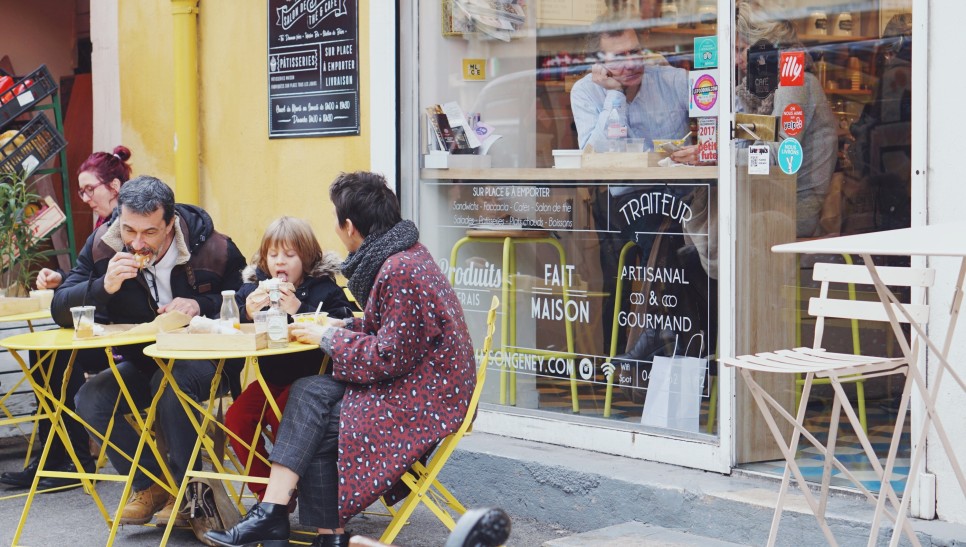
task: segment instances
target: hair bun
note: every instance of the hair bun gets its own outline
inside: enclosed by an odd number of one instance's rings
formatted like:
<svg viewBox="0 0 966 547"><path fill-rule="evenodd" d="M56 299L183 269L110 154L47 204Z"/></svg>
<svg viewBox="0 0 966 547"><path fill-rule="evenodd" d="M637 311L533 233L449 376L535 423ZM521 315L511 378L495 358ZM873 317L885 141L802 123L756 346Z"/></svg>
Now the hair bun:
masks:
<svg viewBox="0 0 966 547"><path fill-rule="evenodd" d="M117 145L113 150L113 155L119 159L120 161L125 162L131 157L131 151L126 147L122 145Z"/></svg>

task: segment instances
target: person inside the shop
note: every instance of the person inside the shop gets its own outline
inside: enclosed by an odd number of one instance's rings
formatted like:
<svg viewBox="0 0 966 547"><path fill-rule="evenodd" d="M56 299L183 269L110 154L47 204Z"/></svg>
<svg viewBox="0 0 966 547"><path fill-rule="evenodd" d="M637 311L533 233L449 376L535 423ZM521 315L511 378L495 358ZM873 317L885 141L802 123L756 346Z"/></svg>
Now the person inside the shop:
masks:
<svg viewBox="0 0 966 547"><path fill-rule="evenodd" d="M401 219L398 200L382 176L367 171L339 175L330 187L330 197L335 207L336 233L350 254L341 266L351 293L364 308L364 317L330 321L326 326L299 322L290 325L290 337L305 343L319 344L332 359L332 375L302 377L294 383L272 452L269 482L263 498L236 526L224 532L208 532L205 537L216 545L227 546L288 544L290 525L287 507L298 486L300 523L319 529L312 546L348 546L344 524L380 497L400 493L392 488L410 467L463 422L476 382L476 361L460 303L447 278L421 242L414 222Z"/></svg>
<svg viewBox="0 0 966 547"><path fill-rule="evenodd" d="M836 168L838 147L838 125L819 79L809 71L812 66L811 57L805 52L806 63L803 86L772 85L769 90L754 90L749 87L748 51L750 47L762 44L780 51L806 51L798 39L793 23L786 20L768 18L767 12L748 1L739 1L736 5L736 60L737 80L735 102L736 111L774 116L781 119L783 113L790 104L797 104L803 112L804 127L794 136L802 145L802 163L796 175L796 237L811 237L817 235L822 211L832 176ZM779 122L779 138L792 137ZM749 141L737 141L738 149L747 148ZM770 147L773 156L777 154L777 144ZM739 161L744 151L740 150Z"/></svg>
<svg viewBox="0 0 966 547"><path fill-rule="evenodd" d="M95 229L110 219L116 206L118 193L131 174L130 158L132 151L120 144L110 152L101 151L92 153L78 168L78 196L90 206L95 216ZM77 364L67 382L65 402L67 408L74 409L74 397L84 381L85 373L96 373L109 367L103 350L80 350L76 359ZM77 421L65 415L66 429L75 453L85 469L92 472L94 463L90 453L87 433ZM49 452L45 466L47 470L73 472L76 466L69 458L60 437L55 435L51 440ZM17 488L29 488L39 465L39 453L22 471L2 473L0 483ZM49 370L49 385L53 393L59 393L69 357L69 352L60 352ZM36 288L40 290L58 288L65 276L64 271L42 267L36 278ZM42 477L37 485L40 490L81 486L80 480L55 477ZM38 423L38 438L46 441L49 431L49 421L43 420ZM36 362L36 352L30 352L31 366ZM42 382L38 370L36 381Z"/></svg>
<svg viewBox="0 0 966 547"><path fill-rule="evenodd" d="M654 149L654 139L678 140L690 135L688 72L670 65L662 56L645 49L638 30L643 20L628 18L620 13L609 13L596 20L587 39L587 51L596 52L598 60L587 74L573 85L570 98L580 149L591 147L597 152L609 149L608 126L615 108L622 127L626 128L627 137L644 139L646 148ZM681 232L680 225L662 226L663 215L640 215L626 222L617 211L649 192L658 191L686 200L691 188L679 185L644 186L628 184L627 186L614 185L597 192L589 202L599 238L602 290L613 293L618 273L617 262L624 242L635 240L645 263L651 258L652 250L662 240L653 234L664 231ZM628 352L617 359L645 359L644 346L665 346L646 343L643 334L635 330L627 335L636 342L629 344ZM698 165L698 146L687 145L670 153L669 157L677 163ZM676 240L663 242L661 259L677 257L675 250L683 244ZM603 340L611 340L611 321L602 321ZM612 317L616 303L604 302L604 317Z"/></svg>
<svg viewBox="0 0 966 547"><path fill-rule="evenodd" d="M221 290L238 290L246 260L230 238L216 231L208 213L197 206L175 203L173 190L160 179L144 175L124 183L117 196L117 213L109 222L101 225L86 241L75 266L54 293L50 315L61 328L74 326L70 307L94 304L96 324L138 324L153 321L161 312L178 311L191 316L218 317L222 301ZM78 415L98 434L106 436L111 419L115 421L108 437L113 446L106 453L117 472L128 473L141 433L126 425L125 415L148 408L161 383L162 373L154 361L143 354L144 345L127 345L114 348L118 354L117 368L137 408L132 409L124 402L119 403L120 387L112 370L104 370L82 385L75 399ZM133 480L133 491L118 517L121 524L143 524L155 517L165 524L172 516L174 497L143 470L162 478L161 465L149 450L144 450ZM158 400L157 423L168 444L167 458L176 485L181 482L198 436L171 385L166 387ZM178 360L171 371L181 391L196 401L208 400L217 365L209 360ZM140 262L135 255L147 255L147 262ZM116 452L114 445L128 456Z"/></svg>
<svg viewBox="0 0 966 547"><path fill-rule="evenodd" d="M675 140L685 138L689 133L689 93L688 74L686 70L668 65L661 56L645 50L634 24L642 21L628 19L618 14L608 14L596 20L592 27L594 31L588 35L587 51L596 52L598 62L593 65L589 73L575 83L569 95L580 149L592 146L595 151L608 151L608 119L616 108L622 127L627 129L627 138L644 138L646 146L653 150L655 139ZM697 164L697 146L691 145L674 152L669 156L678 163Z"/></svg>
<svg viewBox="0 0 966 547"><path fill-rule="evenodd" d="M242 322L252 322L255 314L270 307L269 294L261 283L273 278L281 281L279 307L288 314L319 312L336 319L350 318L358 308L347 299L343 290L335 281L340 270L341 261L333 251L323 251L309 222L284 215L272 222L265 231L258 249L242 274L244 283L236 293ZM225 425L239 437L229 437L232 448L241 462L248 462L251 455L247 443L253 443L259 457L253 457L249 475L268 478L269 467L261 457L267 460L268 454L262 435L255 434L268 428L273 436L278 433L279 420L266 402L266 396L257 382L252 382L230 405L225 415ZM291 385L298 378L319 374L324 352L318 349L313 351L263 357L259 359L260 370L270 391L280 410L284 412ZM261 483L248 483L250 490L261 500L266 486Z"/></svg>

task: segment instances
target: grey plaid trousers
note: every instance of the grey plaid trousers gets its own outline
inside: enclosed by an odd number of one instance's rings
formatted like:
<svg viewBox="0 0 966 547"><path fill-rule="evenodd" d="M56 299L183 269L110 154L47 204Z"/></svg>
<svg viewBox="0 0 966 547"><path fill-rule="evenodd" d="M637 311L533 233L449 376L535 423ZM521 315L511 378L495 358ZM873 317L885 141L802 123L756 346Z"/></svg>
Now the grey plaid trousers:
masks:
<svg viewBox="0 0 966 547"><path fill-rule="evenodd" d="M298 475L300 522L305 525L320 528L341 528L338 513L338 442L341 402L346 387L329 375L302 377L291 385L289 398L279 427L279 431L269 459L290 469Z"/></svg>

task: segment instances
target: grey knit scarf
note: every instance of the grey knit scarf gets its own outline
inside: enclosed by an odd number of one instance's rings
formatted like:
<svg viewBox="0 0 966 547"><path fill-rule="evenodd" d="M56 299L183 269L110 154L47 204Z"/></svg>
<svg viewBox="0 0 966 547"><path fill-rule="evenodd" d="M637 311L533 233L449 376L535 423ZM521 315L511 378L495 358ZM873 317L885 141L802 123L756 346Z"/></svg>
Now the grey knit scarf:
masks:
<svg viewBox="0 0 966 547"><path fill-rule="evenodd" d="M410 248L418 241L419 235L418 229L412 221L403 220L385 232L378 234L371 234L366 237L360 247L355 252L350 253L342 265L342 272L348 279L348 288L359 304L364 308L366 304L378 273L386 259L392 255Z"/></svg>

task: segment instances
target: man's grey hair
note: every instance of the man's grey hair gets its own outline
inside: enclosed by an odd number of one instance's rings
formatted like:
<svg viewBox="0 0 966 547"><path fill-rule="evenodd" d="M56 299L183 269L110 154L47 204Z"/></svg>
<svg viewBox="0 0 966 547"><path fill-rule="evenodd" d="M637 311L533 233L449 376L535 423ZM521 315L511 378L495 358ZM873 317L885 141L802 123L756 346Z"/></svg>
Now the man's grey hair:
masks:
<svg viewBox="0 0 966 547"><path fill-rule="evenodd" d="M165 224L170 223L174 216L174 194L171 188L159 179L151 176L139 176L123 184L118 195L118 208L126 207L130 211L136 214L147 216L163 208L163 217Z"/></svg>

